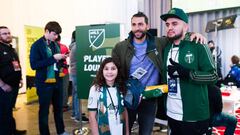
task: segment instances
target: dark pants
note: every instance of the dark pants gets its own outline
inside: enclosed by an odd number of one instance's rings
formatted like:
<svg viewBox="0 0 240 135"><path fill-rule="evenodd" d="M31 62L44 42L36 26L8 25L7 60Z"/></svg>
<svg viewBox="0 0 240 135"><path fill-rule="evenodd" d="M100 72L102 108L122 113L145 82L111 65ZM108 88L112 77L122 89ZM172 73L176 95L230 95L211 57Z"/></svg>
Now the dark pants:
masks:
<svg viewBox="0 0 240 135"><path fill-rule="evenodd" d="M13 117L12 109L13 93L15 89L14 89L10 92L4 92L0 87L0 135L10 135L14 134L15 130L16 130L16 126L15 119Z"/></svg>
<svg viewBox="0 0 240 135"><path fill-rule="evenodd" d="M152 99L150 100L142 100L137 110L134 110L128 109L129 125L129 131L131 134L131 129L136 119L136 115L138 115L138 119L139 129L139 135L151 135L153 129L154 123L157 107L157 101L156 99Z"/></svg>
<svg viewBox="0 0 240 135"><path fill-rule="evenodd" d="M68 100L69 94L68 93L69 79L69 74L65 75L64 77L62 77L59 79L61 83L60 86L61 90L62 88L63 94L63 107L67 107L68 105Z"/></svg>
<svg viewBox="0 0 240 135"><path fill-rule="evenodd" d="M192 122L178 121L168 117L168 124L170 128L171 132L171 135L205 135L207 133L209 125L209 120L205 120L201 121Z"/></svg>
<svg viewBox="0 0 240 135"><path fill-rule="evenodd" d="M16 88L13 92L12 106L12 108L15 108L16 107L16 103L19 90L19 88Z"/></svg>
<svg viewBox="0 0 240 135"><path fill-rule="evenodd" d="M219 113L214 115L213 116L212 120L210 124L211 128L209 128L209 133L206 135L211 135L212 133L212 127L225 126L226 128L224 134L225 135L234 135L235 129L237 125L237 118L233 115L232 115L222 112L223 113Z"/></svg>
<svg viewBox="0 0 240 135"><path fill-rule="evenodd" d="M39 125L40 135L50 135L49 127L48 122L49 109L51 102L53 106L54 117L57 134L60 134L64 132L65 130L64 131L63 113L62 109L63 105L62 102L63 98L61 89L59 89L59 85L50 84L48 85L37 86L37 92L39 99Z"/></svg>

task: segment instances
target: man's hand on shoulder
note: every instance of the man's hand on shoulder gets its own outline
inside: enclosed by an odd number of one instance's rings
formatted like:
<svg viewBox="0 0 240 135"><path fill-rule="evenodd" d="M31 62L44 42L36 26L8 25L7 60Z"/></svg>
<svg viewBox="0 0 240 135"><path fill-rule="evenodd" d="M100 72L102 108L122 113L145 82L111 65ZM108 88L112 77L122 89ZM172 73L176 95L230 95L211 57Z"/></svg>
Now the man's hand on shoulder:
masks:
<svg viewBox="0 0 240 135"><path fill-rule="evenodd" d="M190 36L190 41L195 41L196 43L205 44L207 43L207 39L201 34L200 33L196 33L192 32Z"/></svg>

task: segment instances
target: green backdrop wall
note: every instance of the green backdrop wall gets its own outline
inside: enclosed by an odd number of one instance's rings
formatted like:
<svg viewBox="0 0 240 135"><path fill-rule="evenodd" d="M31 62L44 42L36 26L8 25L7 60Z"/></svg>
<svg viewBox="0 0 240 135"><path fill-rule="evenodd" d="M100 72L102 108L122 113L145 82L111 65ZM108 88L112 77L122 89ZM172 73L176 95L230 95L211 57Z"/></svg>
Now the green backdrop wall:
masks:
<svg viewBox="0 0 240 135"><path fill-rule="evenodd" d="M76 27L76 31L77 55L77 79L78 97L81 99L87 99L92 82L95 77L101 62L107 57L110 57L112 49L115 45L120 39L120 24L104 24L102 25L98 25L78 26Z"/></svg>

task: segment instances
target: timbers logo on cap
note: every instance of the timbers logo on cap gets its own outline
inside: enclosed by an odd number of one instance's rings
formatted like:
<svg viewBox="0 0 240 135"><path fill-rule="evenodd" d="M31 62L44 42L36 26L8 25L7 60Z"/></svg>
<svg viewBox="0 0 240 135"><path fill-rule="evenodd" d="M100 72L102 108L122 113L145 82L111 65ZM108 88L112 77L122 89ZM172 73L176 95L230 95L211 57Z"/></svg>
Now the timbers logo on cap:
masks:
<svg viewBox="0 0 240 135"><path fill-rule="evenodd" d="M165 21L169 18L177 18L187 23L188 23L188 16L182 9L178 8L172 8L172 9L168 11L168 13L161 15L160 18Z"/></svg>

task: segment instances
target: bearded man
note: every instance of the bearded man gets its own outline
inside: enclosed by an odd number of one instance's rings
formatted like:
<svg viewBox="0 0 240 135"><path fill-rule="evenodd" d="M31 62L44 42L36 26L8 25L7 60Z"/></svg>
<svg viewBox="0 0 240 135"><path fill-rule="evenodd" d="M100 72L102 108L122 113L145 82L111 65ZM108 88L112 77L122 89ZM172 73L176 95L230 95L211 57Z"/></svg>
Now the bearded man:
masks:
<svg viewBox="0 0 240 135"><path fill-rule="evenodd" d="M131 19L131 31L128 38L124 41L117 43L112 52L112 57L119 59L121 65L122 73L125 77L125 80L132 77L138 79L144 87L148 86L157 85L161 84L162 75L161 71L162 67L162 50L166 45L170 41L165 37L160 38L152 36L148 31L150 26L149 25L147 16L141 12L137 12L139 13L133 15ZM129 133L131 133L131 129L135 121L137 115L139 127L139 135L151 135L154 123L157 107L157 98L152 98L150 99L142 99L137 109L132 109L128 108L129 126ZM191 40L195 37L202 40L204 38L200 35L196 34L191 34Z"/></svg>
<svg viewBox="0 0 240 135"><path fill-rule="evenodd" d="M166 104L168 120L168 124L171 130L171 135L202 135L206 134L208 129L209 123L209 109L208 90L207 86L216 82L218 78L216 70L209 48L205 45L197 44L193 42L186 40L185 36L188 30L188 17L186 13L181 9L177 8L172 8L168 13L161 15L161 18L164 22L165 20L167 37L170 41L165 48L163 57L164 65L164 82L168 84L168 95L166 100Z"/></svg>
<svg viewBox="0 0 240 135"><path fill-rule="evenodd" d="M15 120L13 117L12 109L13 109L17 96L19 88L20 87L22 86L21 77L21 68L18 56L14 48L13 49L11 44L12 40L12 36L9 29L5 26L0 26L0 135L21 135L26 134L26 130L16 130L16 125Z"/></svg>

